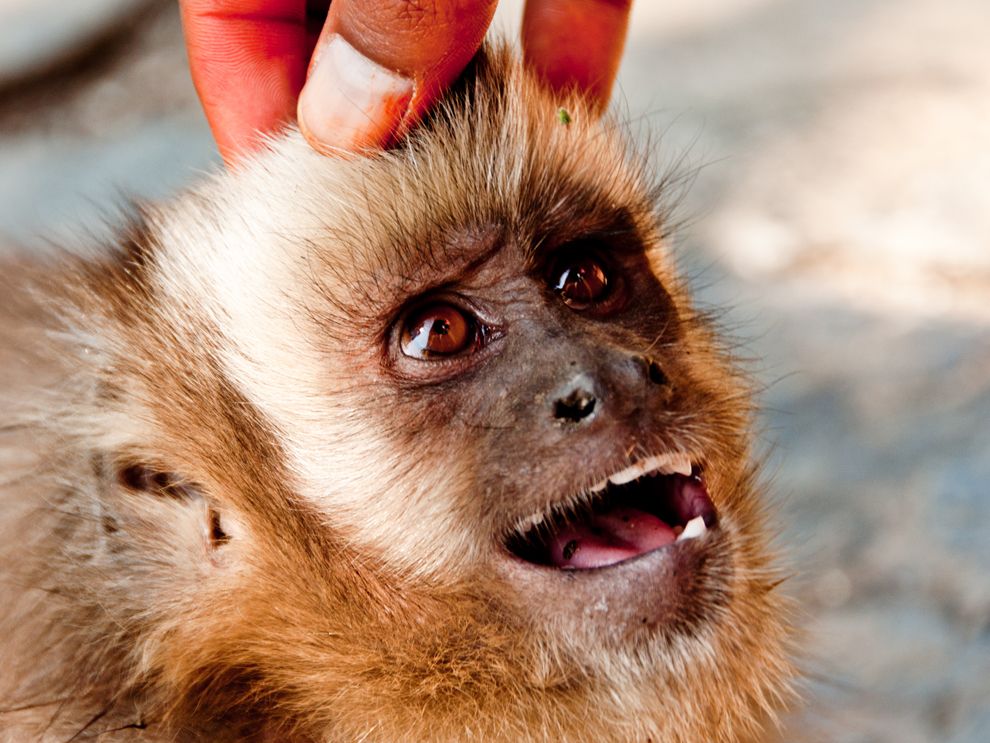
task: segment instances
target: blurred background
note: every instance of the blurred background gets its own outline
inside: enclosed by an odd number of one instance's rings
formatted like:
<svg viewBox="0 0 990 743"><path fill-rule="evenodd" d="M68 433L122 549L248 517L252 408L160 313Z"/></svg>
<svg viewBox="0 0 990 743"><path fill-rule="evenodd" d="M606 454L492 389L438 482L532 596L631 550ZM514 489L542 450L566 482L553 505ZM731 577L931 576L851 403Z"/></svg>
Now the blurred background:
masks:
<svg viewBox="0 0 990 743"><path fill-rule="evenodd" d="M779 507L780 536L809 635L804 709L787 722L785 741L988 743L990 739L990 49L990 4L985 0L637 0L616 102L639 136L650 137L657 164L677 167L691 185L680 197L676 214L685 220L674 249L705 305L730 307L724 323L761 385L760 449L766 454ZM166 197L219 163L188 76L175 3L169 0L0 0L0 242L41 250L53 243L80 243L109 234L124 199ZM500 10L499 25L515 27L521 3L509 2Z"/></svg>

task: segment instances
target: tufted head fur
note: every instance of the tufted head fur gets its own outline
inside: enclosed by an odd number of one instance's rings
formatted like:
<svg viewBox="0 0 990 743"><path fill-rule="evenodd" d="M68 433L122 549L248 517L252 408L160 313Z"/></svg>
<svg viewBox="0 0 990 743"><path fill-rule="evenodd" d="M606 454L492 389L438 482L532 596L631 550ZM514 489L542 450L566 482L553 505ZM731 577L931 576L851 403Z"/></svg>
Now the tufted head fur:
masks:
<svg viewBox="0 0 990 743"><path fill-rule="evenodd" d="M217 176L168 205L149 209L114 251L6 273L15 288L0 323L3 401L0 567L5 598L0 615L0 728L30 737L81 738L110 730L147 740L454 741L738 741L757 734L787 687L786 616L769 556L758 482L749 455L749 392L673 269L648 172L609 119L599 120L577 100L552 100L504 49L487 49L426 123L391 151L355 158L321 158L291 132L234 172ZM631 466L664 493L689 492L703 512L702 534L619 561L589 546L600 567L566 563L607 512L597 485ZM578 529L563 558L552 553L567 528Z"/></svg>

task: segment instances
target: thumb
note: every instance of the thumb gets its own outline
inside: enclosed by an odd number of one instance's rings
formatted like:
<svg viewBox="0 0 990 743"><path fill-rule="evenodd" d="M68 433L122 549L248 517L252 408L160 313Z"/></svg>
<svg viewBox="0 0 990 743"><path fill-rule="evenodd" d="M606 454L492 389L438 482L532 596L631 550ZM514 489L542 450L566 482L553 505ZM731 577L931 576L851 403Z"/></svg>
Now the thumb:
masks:
<svg viewBox="0 0 990 743"><path fill-rule="evenodd" d="M429 2L406 0L336 0L331 5L327 20L315 51L306 82L299 99L297 114L301 130L315 148L326 153L382 146L417 121L439 94L456 78L478 50L493 15L498 0L435 0Z"/></svg>

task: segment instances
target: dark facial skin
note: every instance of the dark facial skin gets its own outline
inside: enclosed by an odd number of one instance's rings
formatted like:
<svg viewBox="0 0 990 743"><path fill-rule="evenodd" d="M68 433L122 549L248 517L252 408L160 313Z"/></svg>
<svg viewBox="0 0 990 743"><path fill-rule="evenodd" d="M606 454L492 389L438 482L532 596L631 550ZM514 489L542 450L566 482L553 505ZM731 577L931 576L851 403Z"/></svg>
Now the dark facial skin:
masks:
<svg viewBox="0 0 990 743"><path fill-rule="evenodd" d="M576 575L525 563L506 546L516 522L562 501L635 460L676 451L689 451L696 466L737 467L732 447L705 447L707 421L733 416L730 407L696 370L690 358L692 341L674 298L651 268L646 246L656 244L658 237L619 212L609 223L526 238L493 228L473 228L449 240L455 258L459 241L470 243L462 252L476 257L464 267L451 260L452 272L421 277L425 288L399 303L382 335L379 390L391 388L395 396L368 407L385 415L380 424L406 448L434 458L439 469L451 462L445 456L471 456L474 479L468 522L476 525L475 544L484 545L491 566L504 577L508 600L537 621L568 615L577 633L601 636L603 627L583 622L581 608L596 597L611 597L615 604L606 627L619 644L644 626L674 634L696 626L724 601L707 575L723 571L732 563L722 535L712 535L705 549L689 543L642 558L611 572L607 569Z"/></svg>
<svg viewBox="0 0 990 743"><path fill-rule="evenodd" d="M679 331L676 311L668 295L650 271L637 244L615 248L604 239L589 238L545 249L528 266L518 246L508 244L470 275L436 293L414 299L415 306L437 302L460 308L484 340L458 353L435 358L413 359L392 347L392 366L385 372L400 375L400 384L420 405L452 418L452 427L462 426L478 438L477 450L491 452L495 459L479 464L503 477L523 465L517 455L527 451L532 462L546 461L562 449L578 459L601 451L600 437L638 439L657 429L657 416L667 414L672 384L665 366L676 369L676 358L655 361L676 343ZM555 287L561 275L588 260L601 269L608 282L601 295L586 307L573 308Z"/></svg>

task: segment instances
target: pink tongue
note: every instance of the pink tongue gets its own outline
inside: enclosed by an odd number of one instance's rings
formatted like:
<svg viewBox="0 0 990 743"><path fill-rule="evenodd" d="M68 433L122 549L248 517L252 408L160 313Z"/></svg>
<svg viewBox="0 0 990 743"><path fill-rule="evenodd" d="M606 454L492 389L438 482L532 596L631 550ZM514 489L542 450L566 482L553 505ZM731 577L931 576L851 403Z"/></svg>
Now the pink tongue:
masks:
<svg viewBox="0 0 990 743"><path fill-rule="evenodd" d="M675 542L676 537L671 527L656 516L631 507L617 507L605 513L595 514L587 521L566 525L549 542L552 564L560 568L583 569L608 566Z"/></svg>

